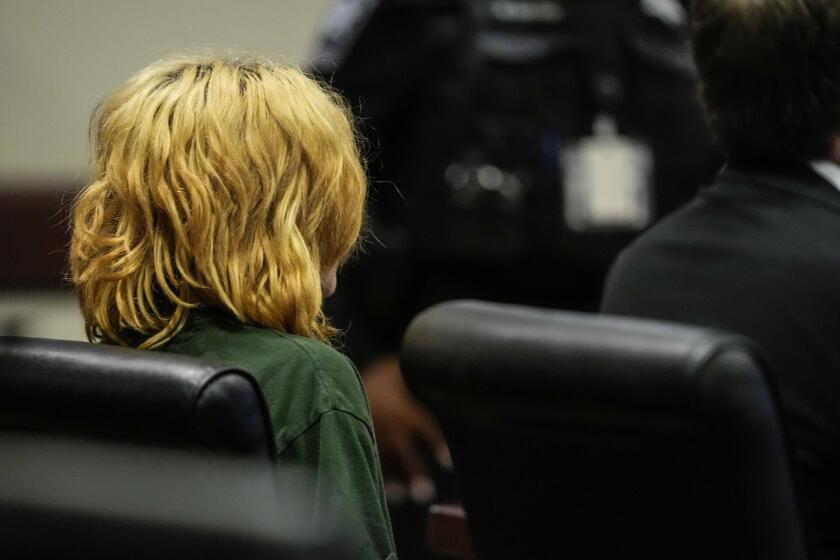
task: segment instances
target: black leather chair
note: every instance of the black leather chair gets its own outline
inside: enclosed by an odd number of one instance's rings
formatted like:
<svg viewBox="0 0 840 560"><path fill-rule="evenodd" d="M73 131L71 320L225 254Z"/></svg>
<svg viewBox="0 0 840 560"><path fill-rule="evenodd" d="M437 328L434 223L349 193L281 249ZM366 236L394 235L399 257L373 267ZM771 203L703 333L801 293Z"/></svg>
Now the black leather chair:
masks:
<svg viewBox="0 0 840 560"><path fill-rule="evenodd" d="M307 493L299 475L278 470L273 431L264 399L255 380L246 371L185 356L66 341L0 336L0 554L4 558L56 557L209 558L343 558L345 537L331 520L312 520L314 491Z"/></svg>
<svg viewBox="0 0 840 560"><path fill-rule="evenodd" d="M187 449L202 449L232 455L265 457L273 461L276 456L273 432L264 400L256 381L245 371L225 365L217 365L189 357L77 342L16 337L0 337L0 431L31 431L84 436Z"/></svg>
<svg viewBox="0 0 840 560"><path fill-rule="evenodd" d="M400 357L408 386L436 412L449 442L478 556L485 560L504 558L618 559L623 558L802 560L805 553L782 428L759 354L748 340L727 334L679 325L476 302L452 302L433 307L418 316L408 328Z"/></svg>

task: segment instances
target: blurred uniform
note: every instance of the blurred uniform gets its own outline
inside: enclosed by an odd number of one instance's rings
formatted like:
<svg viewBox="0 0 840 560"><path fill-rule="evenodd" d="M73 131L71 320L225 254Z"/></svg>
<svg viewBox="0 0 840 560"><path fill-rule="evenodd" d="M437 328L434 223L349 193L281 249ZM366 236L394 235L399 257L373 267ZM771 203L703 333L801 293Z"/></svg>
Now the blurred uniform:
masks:
<svg viewBox="0 0 840 560"><path fill-rule="evenodd" d="M314 65L354 106L367 142L372 186L367 254L345 267L337 297L328 303L332 317L347 330L346 347L361 369L378 355L396 351L406 324L419 310L441 300L466 297L581 310L596 310L606 270L618 251L651 222L687 201L718 168L719 155L713 146L695 92L695 72L689 55L686 7L676 0L461 1L455 0L343 0L328 17Z"/></svg>
<svg viewBox="0 0 840 560"><path fill-rule="evenodd" d="M370 164L369 236L365 254L343 268L337 295L327 300L327 313L346 334L346 349L365 377L386 477L417 477L416 455L431 444L428 415L406 394L394 362L381 357L395 354L408 321L420 310L438 301L465 297L578 310L596 311L607 269L617 253L650 223L687 201L717 170L721 158L712 144L696 95L695 72L689 53L686 9L678 0L583 0L551 1L481 0L340 0L327 17L313 68L347 96L360 120ZM401 558L422 558L425 508L406 505L390 510ZM452 499L451 476L434 469L439 499Z"/></svg>

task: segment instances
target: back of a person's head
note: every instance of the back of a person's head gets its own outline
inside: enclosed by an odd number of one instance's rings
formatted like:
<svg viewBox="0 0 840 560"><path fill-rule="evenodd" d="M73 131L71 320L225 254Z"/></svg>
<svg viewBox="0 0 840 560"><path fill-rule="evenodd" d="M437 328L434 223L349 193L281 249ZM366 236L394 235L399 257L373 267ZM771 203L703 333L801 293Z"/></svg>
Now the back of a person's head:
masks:
<svg viewBox="0 0 840 560"><path fill-rule="evenodd" d="M780 157L797 158L824 158L829 155L833 138L840 130L840 4L837 0L693 0L694 53L701 74L702 92L711 124L724 147L733 157L764 159Z"/></svg>
<svg viewBox="0 0 840 560"><path fill-rule="evenodd" d="M181 330L191 310L203 305L223 309L241 322L325 340L334 332L322 314L321 273L344 261L355 246L363 221L366 181L351 117L342 99L296 69L256 57L184 56L160 61L140 71L101 104L92 118L92 136L95 165L93 181L81 192L75 203L70 258L71 272L91 340L105 339L125 343L124 333L139 335L143 349L161 346Z"/></svg>

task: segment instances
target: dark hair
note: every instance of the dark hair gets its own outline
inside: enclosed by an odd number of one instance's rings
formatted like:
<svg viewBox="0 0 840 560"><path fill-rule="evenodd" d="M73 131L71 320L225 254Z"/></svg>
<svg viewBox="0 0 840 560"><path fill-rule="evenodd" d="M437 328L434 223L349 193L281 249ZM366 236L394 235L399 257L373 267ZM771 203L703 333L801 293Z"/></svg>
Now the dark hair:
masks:
<svg viewBox="0 0 840 560"><path fill-rule="evenodd" d="M833 136L840 130L840 0L693 0L693 32L694 54L701 76L701 91L711 125L723 146L733 157L756 158L786 157L825 158L830 153Z"/></svg>

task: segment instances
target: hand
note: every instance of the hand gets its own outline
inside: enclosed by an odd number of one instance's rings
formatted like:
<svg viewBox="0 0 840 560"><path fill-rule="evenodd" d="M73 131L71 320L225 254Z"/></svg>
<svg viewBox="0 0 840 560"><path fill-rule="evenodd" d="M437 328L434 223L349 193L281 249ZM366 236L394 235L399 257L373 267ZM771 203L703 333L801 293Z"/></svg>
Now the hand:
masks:
<svg viewBox="0 0 840 560"><path fill-rule="evenodd" d="M426 457L432 455L443 468L451 469L451 457L440 429L430 414L410 393L404 383L396 356L391 355L378 360L363 370L362 374L371 408L376 436L382 462L383 473L388 501L393 504L403 502L408 495L417 503L427 503L434 498L436 490Z"/></svg>

